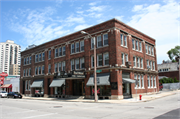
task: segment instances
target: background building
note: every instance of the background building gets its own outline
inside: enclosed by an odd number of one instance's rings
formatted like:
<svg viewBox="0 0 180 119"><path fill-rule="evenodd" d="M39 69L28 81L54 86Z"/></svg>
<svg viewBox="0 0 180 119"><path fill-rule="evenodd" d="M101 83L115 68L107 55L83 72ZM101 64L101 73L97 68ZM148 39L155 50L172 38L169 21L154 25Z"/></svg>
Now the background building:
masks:
<svg viewBox="0 0 180 119"><path fill-rule="evenodd" d="M9 74L10 66L10 65L15 64L20 66L20 59L21 59L20 57L21 47L18 45L13 42L15 41L9 40L8 40L5 42L0 43L0 73L3 72L7 72L5 73ZM19 72L18 73L19 75Z"/></svg>
<svg viewBox="0 0 180 119"><path fill-rule="evenodd" d="M20 75L20 65L16 64L11 64L10 67L9 71L9 75Z"/></svg>

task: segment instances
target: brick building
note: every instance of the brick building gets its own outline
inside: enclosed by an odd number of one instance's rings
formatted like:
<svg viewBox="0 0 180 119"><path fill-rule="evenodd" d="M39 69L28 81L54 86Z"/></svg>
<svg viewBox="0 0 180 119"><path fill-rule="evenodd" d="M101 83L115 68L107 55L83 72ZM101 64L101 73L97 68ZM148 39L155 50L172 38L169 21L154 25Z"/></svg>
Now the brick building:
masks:
<svg viewBox="0 0 180 119"><path fill-rule="evenodd" d="M114 99L121 99L131 97L135 95L137 88L137 93L144 94L151 92L159 92L156 54L155 39L152 38L129 26L116 19L112 19L102 23L88 28L83 30L87 32L96 39L97 67L98 72L97 75L98 95L99 98ZM22 57L21 62L21 68L20 91L22 94L32 96L41 96L48 97L52 96L63 97L73 97L82 96L86 98L94 98L93 64L94 62L93 58L94 54L93 49L93 40L86 35L79 31L69 35L59 38L27 50L23 51L21 54ZM136 79L138 82L134 83Z"/></svg>

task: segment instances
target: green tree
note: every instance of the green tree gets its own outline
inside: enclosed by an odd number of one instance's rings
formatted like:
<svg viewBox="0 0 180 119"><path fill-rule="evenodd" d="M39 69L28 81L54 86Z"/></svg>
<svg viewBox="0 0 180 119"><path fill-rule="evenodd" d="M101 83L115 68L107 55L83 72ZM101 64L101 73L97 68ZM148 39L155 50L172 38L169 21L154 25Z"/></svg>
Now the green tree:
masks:
<svg viewBox="0 0 180 119"><path fill-rule="evenodd" d="M167 52L168 55L170 60L174 62L174 60L175 62L174 57L178 57L180 53L180 46L175 46L175 48L173 48Z"/></svg>

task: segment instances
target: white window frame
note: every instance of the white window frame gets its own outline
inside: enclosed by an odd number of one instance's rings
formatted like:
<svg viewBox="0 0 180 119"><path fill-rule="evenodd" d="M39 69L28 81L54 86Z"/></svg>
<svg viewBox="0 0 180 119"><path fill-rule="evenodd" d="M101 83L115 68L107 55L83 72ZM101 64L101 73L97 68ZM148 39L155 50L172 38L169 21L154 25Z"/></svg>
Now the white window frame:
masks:
<svg viewBox="0 0 180 119"><path fill-rule="evenodd" d="M42 61L42 56L40 52L38 58L39 58L39 62Z"/></svg>
<svg viewBox="0 0 180 119"><path fill-rule="evenodd" d="M97 49L99 47L102 47L102 40L101 35L98 35L97 37ZM98 41L100 40L101 42L101 46L98 45ZM100 36L100 39L98 39L99 38Z"/></svg>
<svg viewBox="0 0 180 119"><path fill-rule="evenodd" d="M35 62L38 62L38 54L36 54L35 57Z"/></svg>
<svg viewBox="0 0 180 119"><path fill-rule="evenodd" d="M30 55L29 60L29 64L31 64L32 58L31 60L32 57Z"/></svg>
<svg viewBox="0 0 180 119"><path fill-rule="evenodd" d="M152 69L152 61L149 62L150 66L151 71Z"/></svg>
<svg viewBox="0 0 180 119"><path fill-rule="evenodd" d="M138 75L138 79L139 87L137 88L141 88L141 79L140 75Z"/></svg>
<svg viewBox="0 0 180 119"><path fill-rule="evenodd" d="M128 36L124 35L124 46L127 47L127 37Z"/></svg>
<svg viewBox="0 0 180 119"><path fill-rule="evenodd" d="M156 76L154 76L154 86L156 89Z"/></svg>
<svg viewBox="0 0 180 119"><path fill-rule="evenodd" d="M65 71L66 69L66 62L64 60L62 63L62 71Z"/></svg>
<svg viewBox="0 0 180 119"><path fill-rule="evenodd" d="M29 73L28 73L30 77L31 75L31 68L29 68Z"/></svg>
<svg viewBox="0 0 180 119"><path fill-rule="evenodd" d="M102 65L107 66L109 65L109 53L107 52L108 53L103 53L103 62L104 64ZM105 64L105 60L107 59L105 59L107 54L108 58L108 64Z"/></svg>
<svg viewBox="0 0 180 119"><path fill-rule="evenodd" d="M139 44L138 40L135 41L136 47L135 51L136 49L138 52L139 49L139 45L137 44Z"/></svg>
<svg viewBox="0 0 180 119"><path fill-rule="evenodd" d="M146 76L148 77L148 88L150 88L150 76Z"/></svg>
<svg viewBox="0 0 180 119"><path fill-rule="evenodd" d="M60 49L56 48L55 51L55 57L58 57L59 55L58 50ZM56 54L57 54L57 55L56 56Z"/></svg>
<svg viewBox="0 0 180 119"><path fill-rule="evenodd" d="M94 38L95 37L91 38L91 49L94 49Z"/></svg>
<svg viewBox="0 0 180 119"><path fill-rule="evenodd" d="M55 63L54 66L54 72L57 73L58 71L58 63ZM57 69L57 70L56 71L56 69Z"/></svg>
<svg viewBox="0 0 180 119"><path fill-rule="evenodd" d="M132 39L132 49L136 50L135 49L135 39Z"/></svg>
<svg viewBox="0 0 180 119"><path fill-rule="evenodd" d="M122 65L125 65L125 60L124 62L125 57L124 59L124 53L121 53L121 57Z"/></svg>
<svg viewBox="0 0 180 119"><path fill-rule="evenodd" d="M79 58L75 59L75 69L78 70L80 69L80 66L79 66L80 65ZM78 65L78 67L77 66ZM78 68L79 67L79 68Z"/></svg>
<svg viewBox="0 0 180 119"><path fill-rule="evenodd" d="M137 76L138 75L134 74L134 79L136 83L137 77ZM135 87L136 89L138 85L135 83Z"/></svg>
<svg viewBox="0 0 180 119"><path fill-rule="evenodd" d="M48 53L48 59L51 59L51 50L49 50Z"/></svg>
<svg viewBox="0 0 180 119"><path fill-rule="evenodd" d="M103 34L103 46L107 46L108 44L109 43L105 44L105 40L107 40L108 43L108 39L109 38L105 39L105 35L107 35L108 38L108 33L104 33L106 34Z"/></svg>
<svg viewBox="0 0 180 119"><path fill-rule="evenodd" d="M151 46L149 46L148 49L148 54L152 55L151 54Z"/></svg>
<svg viewBox="0 0 180 119"><path fill-rule="evenodd" d="M141 75L141 79L142 83L141 82L141 87L144 88L144 75Z"/></svg>
<svg viewBox="0 0 180 119"><path fill-rule="evenodd" d="M137 67L140 67L140 59L141 58L137 57Z"/></svg>
<svg viewBox="0 0 180 119"><path fill-rule="evenodd" d="M71 59L71 71L75 70L75 66L74 59ZM74 70L72 66L74 65Z"/></svg>
<svg viewBox="0 0 180 119"><path fill-rule="evenodd" d="M152 46L151 51L152 49L151 53L152 51L152 56L154 56L154 48Z"/></svg>
<svg viewBox="0 0 180 119"><path fill-rule="evenodd" d="M59 57L62 56L62 47L59 47L58 50L59 54L58 55ZM61 51L61 52L60 53L60 51Z"/></svg>
<svg viewBox="0 0 180 119"><path fill-rule="evenodd" d="M124 43L123 40L124 42L124 37L123 36L125 35L121 34L120 36L121 40L121 46L125 45L124 44Z"/></svg>
<svg viewBox="0 0 180 119"><path fill-rule="evenodd" d="M136 67L137 63L136 65L136 57L134 55L133 60L133 67Z"/></svg>
<svg viewBox="0 0 180 119"><path fill-rule="evenodd" d="M155 70L155 62L153 60L153 70Z"/></svg>
<svg viewBox="0 0 180 119"><path fill-rule="evenodd" d="M148 54L148 45L146 43L145 47L146 51L146 54Z"/></svg>
<svg viewBox="0 0 180 119"><path fill-rule="evenodd" d="M40 75L42 73L41 66L38 66L38 75ZM39 72L40 69L40 74Z"/></svg>
<svg viewBox="0 0 180 119"><path fill-rule="evenodd" d="M45 59L45 53L43 51L42 56L42 61L46 60Z"/></svg>
<svg viewBox="0 0 180 119"><path fill-rule="evenodd" d="M44 66L43 64L41 69L43 70L41 70L43 75L45 72ZM43 71L44 69L44 73Z"/></svg>
<svg viewBox="0 0 180 119"><path fill-rule="evenodd" d="M140 61L140 68L143 68L143 58L141 58Z"/></svg>
<svg viewBox="0 0 180 119"><path fill-rule="evenodd" d="M92 55L91 58L91 66L93 69L94 65L94 55Z"/></svg>
<svg viewBox="0 0 180 119"><path fill-rule="evenodd" d="M139 51L142 52L142 42L139 41Z"/></svg>
<svg viewBox="0 0 180 119"><path fill-rule="evenodd" d="M66 47L64 45L62 48L62 56L65 56L66 54ZM64 49L65 47L65 50ZM64 53L65 52L65 55Z"/></svg>
<svg viewBox="0 0 180 119"><path fill-rule="evenodd" d="M62 63L60 61L58 64L58 72L62 71ZM59 71L59 69L60 69L60 70Z"/></svg>
<svg viewBox="0 0 180 119"><path fill-rule="evenodd" d="M35 75L38 75L38 69L39 68L35 67Z"/></svg>
<svg viewBox="0 0 180 119"><path fill-rule="evenodd" d="M76 53L80 52L80 46L79 41L75 43L75 51ZM77 43L78 45L78 51L77 48Z"/></svg>
<svg viewBox="0 0 180 119"><path fill-rule="evenodd" d="M103 56L102 59L102 65L99 65L99 56L102 56L102 54L97 54L97 66L103 66Z"/></svg>
<svg viewBox="0 0 180 119"><path fill-rule="evenodd" d="M84 51L84 40L80 41L80 50L81 52ZM83 47L83 48L82 49L82 47Z"/></svg>
<svg viewBox="0 0 180 119"><path fill-rule="evenodd" d="M80 57L80 69L84 69L85 67L85 63L84 58L83 56L81 59ZM84 68L82 66L83 62L84 64Z"/></svg>
<svg viewBox="0 0 180 119"><path fill-rule="evenodd" d="M129 61L128 60L128 54L125 54L125 62Z"/></svg>
<svg viewBox="0 0 180 119"><path fill-rule="evenodd" d="M153 76L151 76L151 88L153 88Z"/></svg>

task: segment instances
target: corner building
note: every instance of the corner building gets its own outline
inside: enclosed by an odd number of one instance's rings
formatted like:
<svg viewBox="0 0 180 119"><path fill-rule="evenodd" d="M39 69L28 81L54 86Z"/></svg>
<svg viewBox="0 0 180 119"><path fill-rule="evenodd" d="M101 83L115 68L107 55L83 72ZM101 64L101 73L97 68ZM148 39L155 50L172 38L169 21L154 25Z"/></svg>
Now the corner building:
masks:
<svg viewBox="0 0 180 119"><path fill-rule="evenodd" d="M98 99L118 99L129 98L135 96L137 91L138 94L145 94L159 91L159 85L158 78L156 54L155 39L152 38L116 19L112 19L110 20L83 30L88 33L93 37L95 37L96 42L97 70L97 83ZM79 31L69 35L59 38L35 47L24 51L21 54L21 68L20 91L23 94L27 96L42 96L47 97L70 98L75 98L79 97L84 98L94 98L94 82L93 78L94 66L94 51L93 40L87 35L83 34Z"/></svg>

